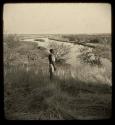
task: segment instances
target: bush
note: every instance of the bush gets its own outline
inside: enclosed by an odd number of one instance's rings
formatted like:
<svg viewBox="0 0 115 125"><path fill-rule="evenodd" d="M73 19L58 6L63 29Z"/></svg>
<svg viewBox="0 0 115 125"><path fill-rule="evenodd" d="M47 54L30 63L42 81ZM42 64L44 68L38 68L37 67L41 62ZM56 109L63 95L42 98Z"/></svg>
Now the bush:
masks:
<svg viewBox="0 0 115 125"><path fill-rule="evenodd" d="M69 41L75 41L76 40L75 37L71 36L69 37Z"/></svg>
<svg viewBox="0 0 115 125"><path fill-rule="evenodd" d="M69 45L65 45L62 43L63 44L58 44L54 42L53 42L49 44L49 48L55 49L54 50L56 57L56 62L66 63L65 62L67 61L68 57L68 55L70 52L71 47Z"/></svg>
<svg viewBox="0 0 115 125"><path fill-rule="evenodd" d="M97 39L94 39L90 40L90 43L99 43L101 42Z"/></svg>
<svg viewBox="0 0 115 125"><path fill-rule="evenodd" d="M79 38L75 35L63 35L63 38L65 38L69 40L71 43L71 41L75 41Z"/></svg>
<svg viewBox="0 0 115 125"><path fill-rule="evenodd" d="M19 47L20 43L19 38L15 35L6 35L8 36L4 36L4 41L8 47L9 48L13 49L14 48Z"/></svg>
<svg viewBox="0 0 115 125"><path fill-rule="evenodd" d="M96 65L101 66L102 65L101 61L100 56L95 53L92 52L95 50L88 48L82 48L81 50L81 54L82 53L79 57L81 61L81 63L84 63L92 65Z"/></svg>
<svg viewBox="0 0 115 125"><path fill-rule="evenodd" d="M111 52L112 54L111 50L111 46L105 43L106 44L103 44L97 47L93 50L93 53L98 54L100 57L110 59L108 60L112 61Z"/></svg>

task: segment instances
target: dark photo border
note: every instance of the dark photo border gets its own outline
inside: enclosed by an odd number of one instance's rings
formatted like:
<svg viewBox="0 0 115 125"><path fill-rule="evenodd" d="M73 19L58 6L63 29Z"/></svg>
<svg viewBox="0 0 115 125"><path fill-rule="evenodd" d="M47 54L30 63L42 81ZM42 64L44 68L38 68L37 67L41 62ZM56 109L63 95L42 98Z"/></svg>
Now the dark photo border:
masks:
<svg viewBox="0 0 115 125"><path fill-rule="evenodd" d="M26 120L18 120L20 121L16 120L7 120L5 119L4 108L4 75L3 60L4 56L3 58L3 8L4 4L13 3L107 3L111 4L112 12L111 10L112 14L112 41L114 41L114 33L113 29L114 25L113 21L114 19L114 8L113 1L111 0L75 0L77 1L73 0L54 0L56 1L52 0L38 0L40 1L34 0L2 0L2 1L0 0L0 18L1 16L0 21L0 48L1 46L0 51L0 75L1 79L0 86L0 121L4 121L9 123L14 123L19 122L17 123L22 123L21 121L29 123L37 122L41 123L44 121ZM113 101L113 93L114 89L113 91L114 85L114 75L113 77L114 71L114 53L113 55L114 47L114 42L112 42L112 117L109 119L103 121L107 121L106 122L108 121L108 124L110 124L110 121L107 120L111 120L113 119L113 109L114 111L113 104L114 106ZM61 123L60 122L64 123L64 122L69 123L71 123L71 119L70 121L63 120L65 121L62 122L62 120L57 121L57 120L53 122L57 123ZM86 121L85 120L82 120L78 121L73 121L77 123L82 122L86 123ZM46 121L43 122L47 124L48 122L50 122L46 120ZM99 120L99 122L102 121L102 120ZM52 122L52 121L53 120L49 121ZM88 119L87 121L89 121ZM94 119L93 121L95 121Z"/></svg>

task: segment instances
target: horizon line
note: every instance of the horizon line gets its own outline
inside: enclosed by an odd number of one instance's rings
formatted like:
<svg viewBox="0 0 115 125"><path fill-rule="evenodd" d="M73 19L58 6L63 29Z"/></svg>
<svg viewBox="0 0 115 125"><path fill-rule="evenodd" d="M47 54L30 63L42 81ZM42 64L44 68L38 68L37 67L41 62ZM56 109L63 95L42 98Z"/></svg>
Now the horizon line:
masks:
<svg viewBox="0 0 115 125"><path fill-rule="evenodd" d="M21 34L26 35L90 35L103 34L113 34L111 33L46 33L44 34L40 33L42 34L36 33L32 34L34 33L3 33L4 35L7 34L19 34L23 35Z"/></svg>

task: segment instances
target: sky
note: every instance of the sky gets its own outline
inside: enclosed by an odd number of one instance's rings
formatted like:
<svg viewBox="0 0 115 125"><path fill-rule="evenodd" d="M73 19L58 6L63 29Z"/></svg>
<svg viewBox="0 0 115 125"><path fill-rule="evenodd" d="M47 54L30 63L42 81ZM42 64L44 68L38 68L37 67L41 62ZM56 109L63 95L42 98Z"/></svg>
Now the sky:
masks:
<svg viewBox="0 0 115 125"><path fill-rule="evenodd" d="M4 23L3 24L4 33L23 34L85 34L104 33L111 33L111 5L106 3L107 4L102 3L98 4L98 3L52 3L30 4L31 3L26 4L22 3L22 4L17 3L19 4L6 4L4 5L3 18Z"/></svg>

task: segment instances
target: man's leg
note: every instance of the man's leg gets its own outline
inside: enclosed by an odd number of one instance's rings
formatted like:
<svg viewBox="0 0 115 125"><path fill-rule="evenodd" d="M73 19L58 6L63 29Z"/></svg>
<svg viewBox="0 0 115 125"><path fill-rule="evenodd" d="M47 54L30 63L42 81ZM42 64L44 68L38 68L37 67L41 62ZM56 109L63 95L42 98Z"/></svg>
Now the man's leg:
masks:
<svg viewBox="0 0 115 125"><path fill-rule="evenodd" d="M50 71L50 80L54 79L53 78L53 73L54 72Z"/></svg>

